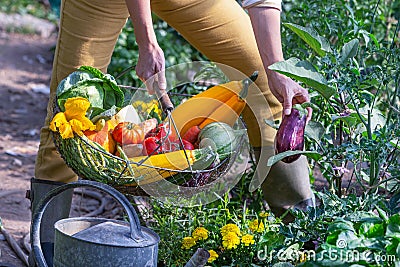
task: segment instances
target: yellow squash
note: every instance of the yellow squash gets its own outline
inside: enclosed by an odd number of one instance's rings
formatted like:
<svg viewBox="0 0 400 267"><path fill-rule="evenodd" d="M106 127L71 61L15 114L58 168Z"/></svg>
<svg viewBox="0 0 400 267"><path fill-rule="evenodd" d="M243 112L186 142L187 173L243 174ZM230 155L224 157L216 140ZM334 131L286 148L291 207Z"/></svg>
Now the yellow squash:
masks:
<svg viewBox="0 0 400 267"><path fill-rule="evenodd" d="M212 152L209 148L201 148L203 149L185 150L181 150L149 156L142 156L130 158L128 159L132 162L130 166L133 173L136 178L137 184L130 184L133 186L138 184L141 185L152 183L171 176L178 173L173 170L180 171L188 169L191 167L195 169L194 164L201 165L201 169L206 168L211 164L215 157L211 156Z"/></svg>
<svg viewBox="0 0 400 267"><path fill-rule="evenodd" d="M226 122L232 126L246 105L245 99L247 95L249 86L257 77L259 73L255 72L250 77L240 81L233 81L212 87L201 93L189 99L185 102L175 108L172 112L172 116L181 136L185 134L187 130L193 126L198 126L203 127L209 123L215 121Z"/></svg>

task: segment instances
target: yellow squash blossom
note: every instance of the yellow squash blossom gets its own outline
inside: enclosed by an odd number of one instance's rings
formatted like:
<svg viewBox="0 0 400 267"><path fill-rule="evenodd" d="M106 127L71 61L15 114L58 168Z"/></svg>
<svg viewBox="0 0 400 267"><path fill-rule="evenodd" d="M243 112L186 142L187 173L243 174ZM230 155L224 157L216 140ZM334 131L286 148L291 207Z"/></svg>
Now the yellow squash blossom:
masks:
<svg viewBox="0 0 400 267"><path fill-rule="evenodd" d="M208 262L210 263L216 260L219 256L214 250L210 250L208 251L210 254L210 258L209 256Z"/></svg>
<svg viewBox="0 0 400 267"><path fill-rule="evenodd" d="M225 234L222 239L223 241L222 243L223 247L229 250L230 249L235 249L240 243L240 239L237 234L233 232L228 232L230 233Z"/></svg>
<svg viewBox="0 0 400 267"><path fill-rule="evenodd" d="M53 131L58 131L63 139L69 138L73 138L75 133L81 136L83 135L83 131L88 130L95 130L96 126L86 117L86 113L90 106L90 102L85 98L77 97L67 99L64 105L65 108L65 112L60 112L55 115L50 123L49 128Z"/></svg>
<svg viewBox="0 0 400 267"><path fill-rule="evenodd" d="M239 236L241 235L240 232L240 230L238 226L234 224L228 224L224 226L223 226L220 231L221 231L222 236L223 236L231 232L232 232Z"/></svg>
<svg viewBox="0 0 400 267"><path fill-rule="evenodd" d="M181 248L185 249L189 249L195 245L196 245L196 240L192 237L184 237L183 239Z"/></svg>
<svg viewBox="0 0 400 267"><path fill-rule="evenodd" d="M249 234L247 234L243 236L241 240L241 242L246 246L250 246L248 245L253 244L255 243L254 236Z"/></svg>
<svg viewBox="0 0 400 267"><path fill-rule="evenodd" d="M199 227L197 228L193 231L192 236L196 241L199 240L206 240L208 237L208 230L203 227Z"/></svg>

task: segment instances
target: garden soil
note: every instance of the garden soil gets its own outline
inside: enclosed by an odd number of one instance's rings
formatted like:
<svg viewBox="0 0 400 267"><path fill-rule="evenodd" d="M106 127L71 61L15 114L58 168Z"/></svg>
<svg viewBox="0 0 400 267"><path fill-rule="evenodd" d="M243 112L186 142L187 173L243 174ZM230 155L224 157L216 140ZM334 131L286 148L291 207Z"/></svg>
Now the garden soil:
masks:
<svg viewBox="0 0 400 267"><path fill-rule="evenodd" d="M45 118L53 56L56 39L55 34L45 38L38 35L26 35L4 32L0 32L0 127L1 131L0 138L0 215L4 228L17 242L24 249L27 243L31 218L30 211L30 202L25 196L30 184L30 180L34 174L34 164L39 141L39 132ZM21 267L26 265L18 258L4 237L0 233L0 266L10 266ZM89 212L96 210L96 202L99 207L99 201L75 195L72 214L82 214L82 210ZM117 218L121 215L121 211L113 205L109 205L101 215L110 218ZM82 200L86 200L88 207L83 207ZM316 181L316 185L321 185L322 181Z"/></svg>
<svg viewBox="0 0 400 267"><path fill-rule="evenodd" d="M0 32L0 127L1 131L0 138L0 217L5 231L10 234L27 255L29 252L25 249L29 244L29 232L31 216L30 209L30 203L26 196L26 191L30 186L30 180L34 175L34 165L39 142L39 132L45 118L53 56L57 37L53 35L45 38L39 35L26 35L4 32ZM117 219L121 218L122 210L111 197L95 191L91 191L91 197L79 191L74 194L71 216L83 216L95 212L101 217ZM25 266L5 239L4 235L0 234L0 267L8 266L19 267ZM98 210L102 203L106 203L104 209Z"/></svg>

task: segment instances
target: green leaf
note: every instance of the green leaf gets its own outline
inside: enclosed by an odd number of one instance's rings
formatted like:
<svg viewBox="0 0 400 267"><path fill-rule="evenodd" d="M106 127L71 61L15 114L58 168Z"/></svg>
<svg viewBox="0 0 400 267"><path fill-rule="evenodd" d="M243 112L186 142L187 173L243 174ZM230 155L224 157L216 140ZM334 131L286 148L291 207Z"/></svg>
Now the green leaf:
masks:
<svg viewBox="0 0 400 267"><path fill-rule="evenodd" d="M362 223L366 222L374 224L375 223L382 223L383 221L383 220L371 211L370 212L364 211L356 211L344 217L344 219L349 221L358 223Z"/></svg>
<svg viewBox="0 0 400 267"><path fill-rule="evenodd" d="M268 68L277 72L285 75L289 77L297 80L313 88L317 91L324 97L328 99L334 94L336 93L336 90L328 85L326 79L319 73L315 69L312 64L307 61L301 61L296 58L289 58L288 60L277 62L269 66Z"/></svg>
<svg viewBox="0 0 400 267"><path fill-rule="evenodd" d="M84 80L68 88L68 90L64 91L57 97L59 106L62 111L64 111L64 104L68 98L77 97L82 97L88 99L91 104L91 107L103 108L104 90L99 86L98 82L91 80Z"/></svg>
<svg viewBox="0 0 400 267"><path fill-rule="evenodd" d="M395 214L389 218L389 222L387 226L386 232L386 236L390 237L394 237L400 239L400 214Z"/></svg>
<svg viewBox="0 0 400 267"><path fill-rule="evenodd" d="M291 23L283 23L283 25L289 28L308 44L319 56L325 56L327 52L331 53L332 51L329 44L328 40L321 36L312 28L308 28L298 25Z"/></svg>
<svg viewBox="0 0 400 267"><path fill-rule="evenodd" d="M328 232L345 231L350 231L355 232L355 230L352 222L345 220L341 218L339 218L334 221L334 222L330 224L327 230Z"/></svg>
<svg viewBox="0 0 400 267"><path fill-rule="evenodd" d="M384 236L384 232L385 232L384 226L382 223L378 224L371 223L369 222L365 222L360 225L360 231L359 229L360 234L364 236L369 238L380 237Z"/></svg>
<svg viewBox="0 0 400 267"><path fill-rule="evenodd" d="M354 127L361 123L362 123L361 119L357 112L353 110L348 109L346 112L338 115L332 115L331 119L332 119L333 122L337 120L341 120L342 121L349 127ZM366 119L363 115L363 119L365 120Z"/></svg>
<svg viewBox="0 0 400 267"><path fill-rule="evenodd" d="M278 129L279 128L280 122L277 120L274 121L266 119L264 120L266 124L274 129Z"/></svg>
<svg viewBox="0 0 400 267"><path fill-rule="evenodd" d="M271 166L278 162L284 158L286 157L300 154L305 155L315 160L318 160L323 156L317 152L313 151L304 151L296 150L294 151L287 151L277 154L273 156L268 159L267 166Z"/></svg>
<svg viewBox="0 0 400 267"><path fill-rule="evenodd" d="M325 132L325 129L321 122L314 121L310 120L312 121L309 121L305 128L305 135L312 139L316 141L320 141L323 136Z"/></svg>
<svg viewBox="0 0 400 267"><path fill-rule="evenodd" d="M344 45L342 48L340 56L339 63L344 63L347 59L355 57L357 53L359 45L359 41L358 39L354 39L345 44Z"/></svg>

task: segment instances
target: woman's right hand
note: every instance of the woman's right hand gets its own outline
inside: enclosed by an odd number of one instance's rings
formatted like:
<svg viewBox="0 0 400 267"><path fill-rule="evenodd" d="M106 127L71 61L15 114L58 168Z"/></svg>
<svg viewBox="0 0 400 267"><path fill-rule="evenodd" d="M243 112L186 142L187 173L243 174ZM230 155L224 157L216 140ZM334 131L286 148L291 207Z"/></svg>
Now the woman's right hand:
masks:
<svg viewBox="0 0 400 267"><path fill-rule="evenodd" d="M149 94L154 94L153 82L158 82L158 86L161 90L165 90L167 85L165 75L165 61L164 54L161 48L156 44L152 44L143 48L139 48L139 56L138 61L136 67L136 72L138 77L144 82Z"/></svg>
<svg viewBox="0 0 400 267"><path fill-rule="evenodd" d="M137 42L139 49L139 56L136 68L136 72L139 78L144 82L149 93L154 94L153 84L156 80L161 91L166 89L165 66L165 60L163 51L159 46L156 37L153 26L151 12L150 0L126 0L126 2L130 15L135 31L136 42Z"/></svg>

